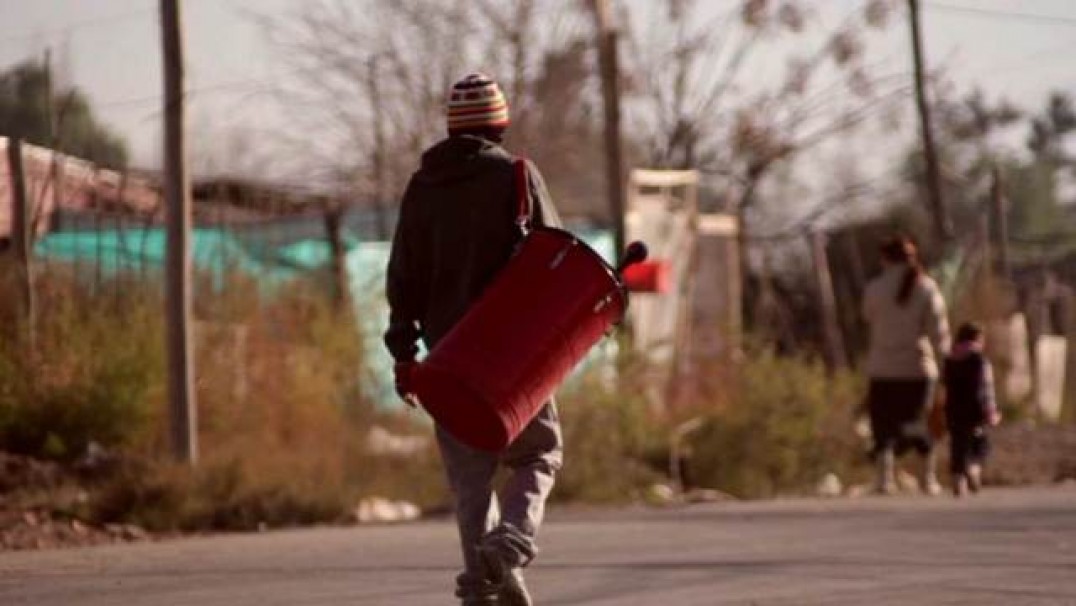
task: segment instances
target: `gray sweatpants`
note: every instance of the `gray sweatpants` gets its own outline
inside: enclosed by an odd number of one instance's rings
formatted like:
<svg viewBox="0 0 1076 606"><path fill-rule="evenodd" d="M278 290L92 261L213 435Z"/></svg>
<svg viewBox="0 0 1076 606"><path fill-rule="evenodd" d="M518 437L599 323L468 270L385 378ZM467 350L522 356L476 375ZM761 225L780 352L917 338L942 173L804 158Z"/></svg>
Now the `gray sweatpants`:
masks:
<svg viewBox="0 0 1076 606"><path fill-rule="evenodd" d="M553 486L556 473L562 465L562 435L555 403L549 402L503 453L495 454L474 449L460 442L438 426L436 435L454 500L466 575L476 578L483 574L476 548L486 534L498 535L498 544L509 548L513 553L507 554L517 566L524 566L536 555L535 536L544 516L545 503ZM493 489L493 478L500 464L505 465L511 472L498 496Z"/></svg>

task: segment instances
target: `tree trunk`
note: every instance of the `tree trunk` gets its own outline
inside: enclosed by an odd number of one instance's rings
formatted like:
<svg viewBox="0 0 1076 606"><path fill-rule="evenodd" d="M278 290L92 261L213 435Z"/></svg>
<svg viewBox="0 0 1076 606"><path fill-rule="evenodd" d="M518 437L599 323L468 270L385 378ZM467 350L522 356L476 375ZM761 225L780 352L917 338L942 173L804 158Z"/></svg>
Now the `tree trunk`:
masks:
<svg viewBox="0 0 1076 606"><path fill-rule="evenodd" d="M371 111L373 119L374 147L374 152L373 156L374 168L373 208L376 215L376 222L379 240L388 240L390 236L389 231L387 200L387 179L386 170L387 164L383 109L378 69L378 56L373 56L368 63L368 89L370 96Z"/></svg>
<svg viewBox="0 0 1076 606"><path fill-rule="evenodd" d="M809 243L812 253L814 269L819 297L820 320L822 325L826 354L825 358L828 370L832 372L840 368L847 367L847 358L840 328L837 312L836 301L826 248L826 235L820 232L815 232L809 235Z"/></svg>
<svg viewBox="0 0 1076 606"><path fill-rule="evenodd" d="M995 165L992 170L991 197L994 228L994 236L999 258L1001 272L1007 283L1011 278L1011 270L1009 248L1008 218L1004 194L1004 188L1000 168Z"/></svg>
<svg viewBox="0 0 1076 606"><path fill-rule="evenodd" d="M324 223L327 239L331 250L332 292L334 304L339 312L349 310L350 298L349 280L346 265L346 250L343 238L342 228L343 210L342 205L334 204L324 212Z"/></svg>
<svg viewBox="0 0 1076 606"><path fill-rule="evenodd" d="M944 245L952 236L952 229L942 194L940 171L933 137L929 104L926 98L924 68L924 53L921 37L918 0L908 0L910 14L915 80L916 101L919 115L927 174L927 181L926 185L934 221L935 232L939 243Z"/></svg>

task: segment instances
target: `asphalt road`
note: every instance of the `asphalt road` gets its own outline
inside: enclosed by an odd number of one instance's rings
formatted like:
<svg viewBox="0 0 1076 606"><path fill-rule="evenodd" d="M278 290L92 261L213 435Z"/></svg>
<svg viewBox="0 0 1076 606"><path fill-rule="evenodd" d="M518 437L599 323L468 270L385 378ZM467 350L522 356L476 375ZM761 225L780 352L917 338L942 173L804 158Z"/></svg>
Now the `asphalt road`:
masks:
<svg viewBox="0 0 1076 606"><path fill-rule="evenodd" d="M539 605L790 605L943 604L1076 605L1076 488L1070 487L992 491L973 499L906 497L832 501L810 500L721 504L653 510L554 511L541 536L544 552L527 574ZM445 519L409 525L290 531L190 539L158 543L56 551L0 553L0 606L192 605L213 606L445 605L454 603L450 595L457 559L454 527Z"/></svg>

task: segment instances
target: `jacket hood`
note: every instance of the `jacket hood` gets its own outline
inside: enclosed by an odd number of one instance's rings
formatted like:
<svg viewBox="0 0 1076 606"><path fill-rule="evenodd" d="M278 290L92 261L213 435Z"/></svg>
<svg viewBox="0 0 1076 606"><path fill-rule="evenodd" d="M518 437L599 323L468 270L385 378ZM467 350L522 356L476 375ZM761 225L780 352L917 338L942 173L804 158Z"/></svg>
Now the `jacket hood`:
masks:
<svg viewBox="0 0 1076 606"><path fill-rule="evenodd" d="M470 135L462 135L446 138L429 149L422 155L420 167L414 178L422 183L441 184L467 179L484 170L488 170L490 161L501 161L512 158L500 145L482 138Z"/></svg>

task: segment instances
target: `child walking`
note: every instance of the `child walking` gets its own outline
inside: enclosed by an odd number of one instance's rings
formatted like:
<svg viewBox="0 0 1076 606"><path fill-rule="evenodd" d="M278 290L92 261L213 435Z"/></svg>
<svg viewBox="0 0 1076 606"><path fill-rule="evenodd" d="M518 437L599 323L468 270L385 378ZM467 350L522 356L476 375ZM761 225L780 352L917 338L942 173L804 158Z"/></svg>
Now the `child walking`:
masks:
<svg viewBox="0 0 1076 606"><path fill-rule="evenodd" d="M950 438L950 467L952 475L952 488L955 496L960 497L970 492L977 492L981 487L982 466L989 448L985 427L999 424L1001 417L996 405L992 370L990 365L983 354L984 338L982 327L975 323L965 323L959 327L954 345L944 364L944 378L946 393L946 420Z"/></svg>

